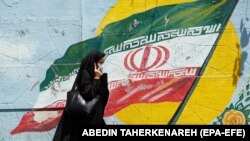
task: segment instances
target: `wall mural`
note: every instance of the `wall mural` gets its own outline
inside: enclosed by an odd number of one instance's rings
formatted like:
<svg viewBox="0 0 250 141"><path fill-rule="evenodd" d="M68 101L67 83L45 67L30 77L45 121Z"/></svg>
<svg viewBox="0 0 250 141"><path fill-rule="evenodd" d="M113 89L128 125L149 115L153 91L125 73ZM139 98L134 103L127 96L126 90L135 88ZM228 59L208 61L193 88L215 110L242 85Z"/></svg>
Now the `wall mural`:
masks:
<svg viewBox="0 0 250 141"><path fill-rule="evenodd" d="M174 0L170 1L162 0L108 0L104 2L96 0L88 0L64 1L56 0L50 3L40 0L35 1L9 0L1 0L0 8L3 14L0 18L0 57L1 63L0 75L2 79L0 94L0 140L51 140L65 105L66 93L72 86L82 58L93 48L104 51L107 55L103 70L109 74L109 84L110 96L105 112L105 123L110 124L211 124L215 125L238 124L250 124L250 71L249 52L250 24L248 10L250 6L249 2L244 0ZM27 6L27 2L31 4L35 7Z"/></svg>

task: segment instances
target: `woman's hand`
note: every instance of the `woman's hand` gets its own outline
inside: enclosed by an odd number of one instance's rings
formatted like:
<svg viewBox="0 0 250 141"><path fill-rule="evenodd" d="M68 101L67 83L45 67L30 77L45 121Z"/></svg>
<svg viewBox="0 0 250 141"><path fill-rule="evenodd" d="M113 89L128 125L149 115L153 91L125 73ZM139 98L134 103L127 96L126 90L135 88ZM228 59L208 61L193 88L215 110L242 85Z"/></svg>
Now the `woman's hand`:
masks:
<svg viewBox="0 0 250 141"><path fill-rule="evenodd" d="M97 68L96 62L94 65L94 69L95 75L94 79L100 79L100 78L102 74L102 69L101 68Z"/></svg>

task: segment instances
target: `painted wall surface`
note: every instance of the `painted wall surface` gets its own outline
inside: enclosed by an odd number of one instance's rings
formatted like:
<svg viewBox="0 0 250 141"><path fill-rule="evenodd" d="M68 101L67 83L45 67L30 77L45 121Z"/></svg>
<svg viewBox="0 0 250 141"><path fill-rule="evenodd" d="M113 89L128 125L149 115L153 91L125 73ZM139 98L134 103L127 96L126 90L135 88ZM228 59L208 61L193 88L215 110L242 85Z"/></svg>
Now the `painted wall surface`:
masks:
<svg viewBox="0 0 250 141"><path fill-rule="evenodd" d="M109 73L109 82L110 96L105 112L105 120L107 124L250 124L250 118L250 25L250 0L219 0L109 0L0 0L0 137L0 141L25 141L29 140L44 141L51 140L63 110L51 111L33 111L38 108L63 108L65 104L66 92L72 87L81 58L94 47L108 54L103 70Z"/></svg>

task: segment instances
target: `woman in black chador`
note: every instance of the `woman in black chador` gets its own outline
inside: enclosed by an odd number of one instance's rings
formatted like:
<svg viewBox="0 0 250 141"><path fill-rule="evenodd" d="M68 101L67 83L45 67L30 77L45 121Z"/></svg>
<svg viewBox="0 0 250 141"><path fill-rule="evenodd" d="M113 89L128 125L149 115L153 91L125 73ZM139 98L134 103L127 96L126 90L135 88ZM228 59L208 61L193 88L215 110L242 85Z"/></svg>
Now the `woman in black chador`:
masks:
<svg viewBox="0 0 250 141"><path fill-rule="evenodd" d="M97 95L101 96L100 97L97 103L94 108L93 112L88 117L84 116L75 115L69 114L64 111L61 118L54 136L53 141L79 141L82 134L83 130L86 125L105 125L103 118L105 106L106 106L109 94L108 88L107 75L106 73L102 73L102 65L105 60L105 54L99 51L95 50L84 57L81 64L78 74L76 78L75 83L83 98L87 101L91 100Z"/></svg>

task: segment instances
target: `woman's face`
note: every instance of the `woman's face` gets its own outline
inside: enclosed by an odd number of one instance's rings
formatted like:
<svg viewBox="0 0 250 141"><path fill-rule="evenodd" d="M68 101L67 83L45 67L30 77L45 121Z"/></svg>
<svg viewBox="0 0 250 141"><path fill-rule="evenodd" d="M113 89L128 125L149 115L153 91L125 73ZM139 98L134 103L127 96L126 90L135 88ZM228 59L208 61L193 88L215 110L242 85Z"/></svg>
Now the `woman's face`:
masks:
<svg viewBox="0 0 250 141"><path fill-rule="evenodd" d="M103 57L96 63L101 64L103 64L105 60L105 58Z"/></svg>
<svg viewBox="0 0 250 141"><path fill-rule="evenodd" d="M103 69L103 66L105 59L103 56L97 63L98 67L99 68Z"/></svg>

